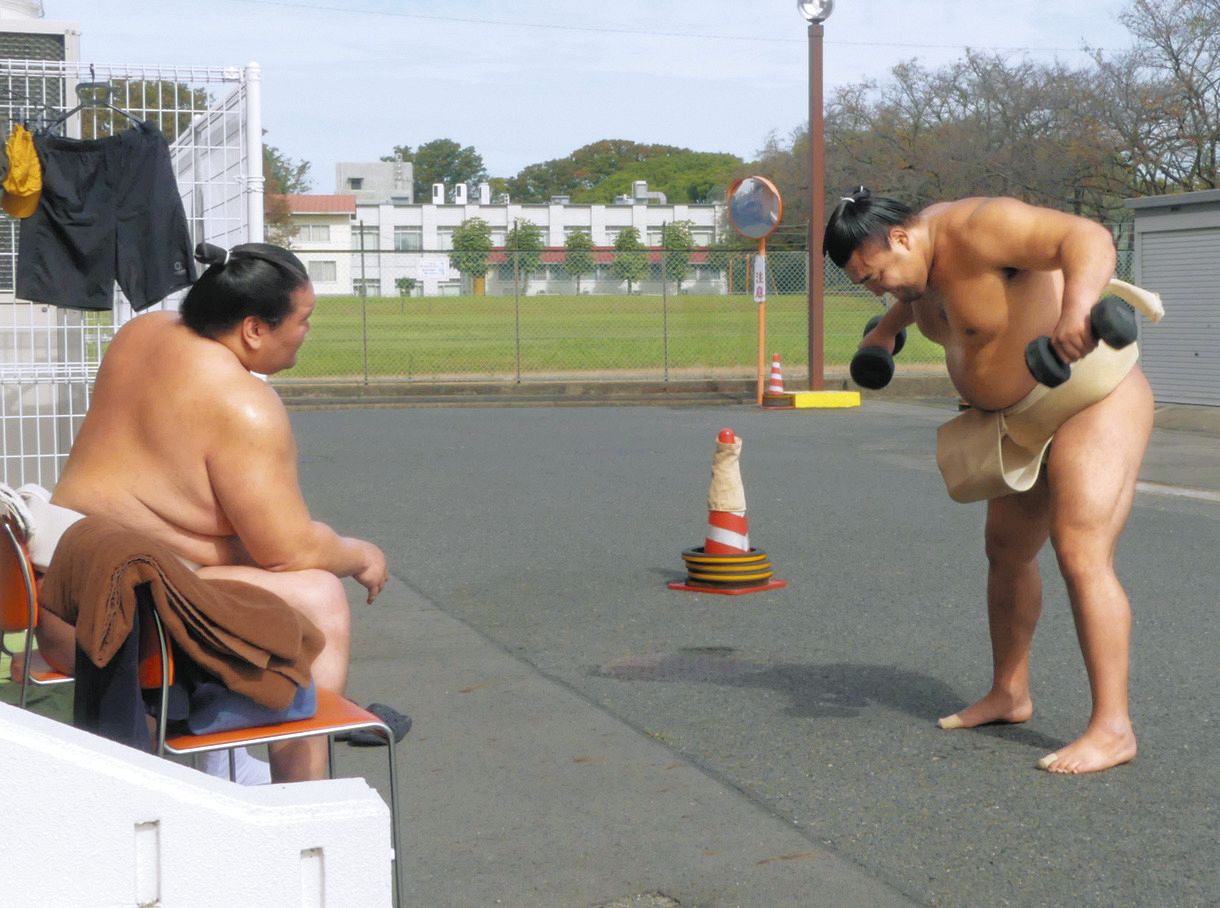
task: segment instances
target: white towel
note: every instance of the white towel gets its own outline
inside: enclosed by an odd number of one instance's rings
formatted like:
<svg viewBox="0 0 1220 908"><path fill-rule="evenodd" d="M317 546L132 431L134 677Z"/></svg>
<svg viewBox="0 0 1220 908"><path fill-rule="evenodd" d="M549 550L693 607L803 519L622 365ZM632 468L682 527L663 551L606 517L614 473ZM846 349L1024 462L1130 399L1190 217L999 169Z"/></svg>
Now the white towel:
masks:
<svg viewBox="0 0 1220 908"><path fill-rule="evenodd" d="M28 507L19 492L6 484L0 482L0 506L4 509L5 513L13 519L16 529L24 541L29 536L33 520Z"/></svg>
<svg viewBox="0 0 1220 908"><path fill-rule="evenodd" d="M16 494L25 507L27 519L26 543L32 564L39 571L46 571L60 538L69 527L84 516L79 512L50 503L51 493L44 488L35 484L26 484L16 489Z"/></svg>

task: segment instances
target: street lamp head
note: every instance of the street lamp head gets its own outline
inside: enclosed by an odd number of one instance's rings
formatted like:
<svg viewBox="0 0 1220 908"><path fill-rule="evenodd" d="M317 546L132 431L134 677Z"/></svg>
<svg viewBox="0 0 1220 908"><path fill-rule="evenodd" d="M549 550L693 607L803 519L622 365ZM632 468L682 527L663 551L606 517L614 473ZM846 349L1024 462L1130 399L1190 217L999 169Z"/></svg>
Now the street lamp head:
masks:
<svg viewBox="0 0 1220 908"><path fill-rule="evenodd" d="M798 9L807 22L811 24L824 22L831 15L834 5L834 0L797 0Z"/></svg>

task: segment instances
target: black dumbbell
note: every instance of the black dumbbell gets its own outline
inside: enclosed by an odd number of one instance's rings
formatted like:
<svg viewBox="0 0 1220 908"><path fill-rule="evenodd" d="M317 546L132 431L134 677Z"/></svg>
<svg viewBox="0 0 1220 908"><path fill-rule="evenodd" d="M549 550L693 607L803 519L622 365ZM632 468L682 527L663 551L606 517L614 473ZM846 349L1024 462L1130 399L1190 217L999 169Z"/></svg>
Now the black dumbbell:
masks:
<svg viewBox="0 0 1220 908"><path fill-rule="evenodd" d="M860 348L853 357L850 364L850 373L854 382L864 388L875 390L885 387L892 378L895 369L893 358L904 348L906 337L905 327L899 331L895 338L893 354L883 348L872 346ZM881 316L874 316L866 323L863 335L870 333L881 320Z"/></svg>
<svg viewBox="0 0 1220 908"><path fill-rule="evenodd" d="M1090 325L1093 336L1116 350L1127 346L1137 338L1138 326L1134 311L1126 302L1116 297L1107 297L1094 305L1090 313ZM1025 359L1029 371L1038 382L1049 387L1055 387L1065 382L1070 376L1070 365L1063 363L1051 346L1049 337L1043 336L1030 342L1025 351Z"/></svg>

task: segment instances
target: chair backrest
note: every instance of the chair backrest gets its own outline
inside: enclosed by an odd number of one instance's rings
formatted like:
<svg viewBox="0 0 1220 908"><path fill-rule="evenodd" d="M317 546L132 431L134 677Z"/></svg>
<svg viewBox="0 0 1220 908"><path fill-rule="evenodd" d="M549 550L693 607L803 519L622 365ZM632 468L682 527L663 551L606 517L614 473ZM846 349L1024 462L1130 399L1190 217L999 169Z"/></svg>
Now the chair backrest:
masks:
<svg viewBox="0 0 1220 908"><path fill-rule="evenodd" d="M37 625L37 593L32 566L24 545L16 533L11 518L4 515L0 535L0 632L7 633L31 630Z"/></svg>

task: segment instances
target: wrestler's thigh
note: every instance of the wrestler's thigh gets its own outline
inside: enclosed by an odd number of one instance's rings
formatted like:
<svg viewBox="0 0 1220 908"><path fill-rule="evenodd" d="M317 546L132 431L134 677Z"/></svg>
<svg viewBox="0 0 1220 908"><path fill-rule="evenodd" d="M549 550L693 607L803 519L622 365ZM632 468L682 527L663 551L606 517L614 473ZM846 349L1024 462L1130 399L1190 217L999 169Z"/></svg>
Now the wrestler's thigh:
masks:
<svg viewBox="0 0 1220 908"><path fill-rule="evenodd" d="M1048 462L1051 502L1051 532L1056 541L1077 533L1096 534L1098 541L1113 545L1130 512L1140 467L1153 424L1153 397L1147 381L1138 365L1110 395L1072 417L1055 433Z"/></svg>
<svg viewBox="0 0 1220 908"><path fill-rule="evenodd" d="M295 571L274 572L250 566L206 566L198 569L196 574L203 579L223 579L239 581L260 587L274 593L323 627L337 623L346 623L348 619L348 604L341 581L334 575L326 571L314 569Z"/></svg>
<svg viewBox="0 0 1220 908"><path fill-rule="evenodd" d="M1003 496L988 501L984 536L986 555L990 561L998 563L1024 564L1034 559L1049 536L1049 491L1045 475L1040 475L1032 488L1025 492Z"/></svg>

